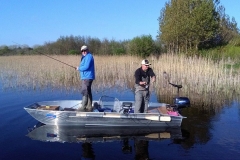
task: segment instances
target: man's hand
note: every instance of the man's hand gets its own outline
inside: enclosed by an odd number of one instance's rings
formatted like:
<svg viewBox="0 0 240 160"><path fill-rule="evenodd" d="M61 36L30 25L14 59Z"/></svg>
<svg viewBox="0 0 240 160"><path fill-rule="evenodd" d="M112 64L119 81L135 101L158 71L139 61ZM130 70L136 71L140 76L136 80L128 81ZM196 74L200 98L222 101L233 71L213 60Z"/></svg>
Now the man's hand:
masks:
<svg viewBox="0 0 240 160"><path fill-rule="evenodd" d="M146 85L148 83L146 82L142 81L138 83L141 85Z"/></svg>
<svg viewBox="0 0 240 160"><path fill-rule="evenodd" d="M151 76L151 81L152 83L156 81L156 77L154 75L152 78Z"/></svg>

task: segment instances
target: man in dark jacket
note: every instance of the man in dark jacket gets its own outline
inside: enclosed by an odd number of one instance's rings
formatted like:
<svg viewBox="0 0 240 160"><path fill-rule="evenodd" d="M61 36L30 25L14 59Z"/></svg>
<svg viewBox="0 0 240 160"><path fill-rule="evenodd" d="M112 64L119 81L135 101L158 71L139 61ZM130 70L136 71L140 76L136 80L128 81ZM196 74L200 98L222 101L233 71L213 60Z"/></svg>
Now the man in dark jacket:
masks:
<svg viewBox="0 0 240 160"><path fill-rule="evenodd" d="M134 113L146 113L147 111L150 95L149 90L150 82L155 82L156 78L155 74L152 69L148 66L151 65L148 60L144 59L146 60L142 60L141 65L141 67L136 70L135 73L135 104Z"/></svg>

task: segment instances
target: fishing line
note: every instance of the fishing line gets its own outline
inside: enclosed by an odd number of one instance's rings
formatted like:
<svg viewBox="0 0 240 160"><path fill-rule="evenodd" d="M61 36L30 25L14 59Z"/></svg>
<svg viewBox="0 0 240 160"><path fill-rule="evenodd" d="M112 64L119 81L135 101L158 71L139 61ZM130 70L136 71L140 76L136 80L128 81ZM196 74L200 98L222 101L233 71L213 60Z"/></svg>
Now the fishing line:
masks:
<svg viewBox="0 0 240 160"><path fill-rule="evenodd" d="M73 66L59 60L45 54L39 51L33 50L34 51L48 57L49 58L50 58L64 64L75 69L77 68ZM15 43L21 46L21 45L15 42L12 43Z"/></svg>

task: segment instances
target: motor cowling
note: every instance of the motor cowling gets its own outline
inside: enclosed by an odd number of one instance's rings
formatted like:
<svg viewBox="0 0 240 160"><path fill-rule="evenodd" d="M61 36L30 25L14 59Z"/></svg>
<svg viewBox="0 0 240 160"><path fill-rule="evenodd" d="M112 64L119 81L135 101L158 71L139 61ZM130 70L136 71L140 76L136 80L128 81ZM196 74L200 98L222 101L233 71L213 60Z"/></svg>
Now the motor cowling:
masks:
<svg viewBox="0 0 240 160"><path fill-rule="evenodd" d="M175 98L174 99L174 104L178 109L183 108L185 108L190 106L190 101L188 97L177 97Z"/></svg>

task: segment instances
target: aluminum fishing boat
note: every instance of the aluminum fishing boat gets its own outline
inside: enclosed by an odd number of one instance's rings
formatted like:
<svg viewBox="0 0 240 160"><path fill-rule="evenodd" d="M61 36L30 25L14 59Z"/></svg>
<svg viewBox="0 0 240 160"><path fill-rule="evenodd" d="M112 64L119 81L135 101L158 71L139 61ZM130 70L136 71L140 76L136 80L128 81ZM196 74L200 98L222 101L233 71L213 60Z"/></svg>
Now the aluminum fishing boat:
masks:
<svg viewBox="0 0 240 160"><path fill-rule="evenodd" d="M180 109L190 106L190 100L186 97L179 97L179 89L182 88L182 85L177 85L169 82L169 78L167 75L168 83L173 86L177 88L177 97L174 98L174 104L171 105L163 103L149 103L148 109L147 113L134 113L134 101L119 101L116 97L102 96L96 101L92 101L93 112L83 112L78 109L82 107L82 100L68 100L48 101L38 102L30 105L24 108L31 116L40 122L49 125L66 126L118 126L125 127L130 126L141 127L145 126L150 127L177 127L181 126L182 121L185 117L180 114Z"/></svg>
<svg viewBox="0 0 240 160"><path fill-rule="evenodd" d="M119 101L116 97L103 96L97 101L93 101L93 112L81 112L77 109L82 107L81 100L68 100L48 101L38 102L30 105L24 108L31 116L40 122L49 125L55 125L60 126L65 125L72 126L137 126L160 127L172 127L181 126L182 119L187 117L185 117L180 114L179 109L189 106L190 102L188 98L184 97L176 97L174 105L170 105L163 103L149 103L148 112L146 113L134 113L134 101Z"/></svg>

